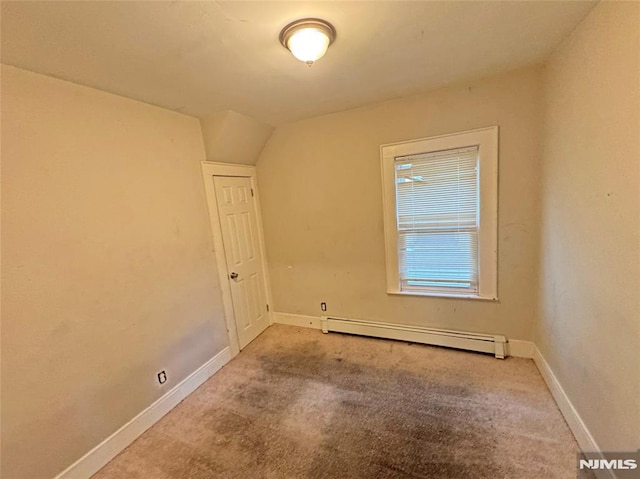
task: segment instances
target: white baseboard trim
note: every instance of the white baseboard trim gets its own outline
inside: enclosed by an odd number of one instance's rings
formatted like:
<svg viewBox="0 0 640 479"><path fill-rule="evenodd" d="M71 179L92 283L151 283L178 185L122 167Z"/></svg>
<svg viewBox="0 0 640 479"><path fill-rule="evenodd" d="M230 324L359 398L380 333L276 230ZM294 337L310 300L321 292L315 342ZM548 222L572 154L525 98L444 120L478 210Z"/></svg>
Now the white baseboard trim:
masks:
<svg viewBox="0 0 640 479"><path fill-rule="evenodd" d="M588 453L597 453L601 459L606 459L600 452L601 450L558 380L553 371L535 344L533 344L533 359L552 395L582 451ZM616 479L616 475L614 471L610 470L599 470L593 471L599 479Z"/></svg>
<svg viewBox="0 0 640 479"><path fill-rule="evenodd" d="M293 326L310 328L315 329L321 329L320 317L285 313L274 312L273 317L273 322L277 324L281 324Z"/></svg>
<svg viewBox="0 0 640 479"><path fill-rule="evenodd" d="M534 356L534 352L535 346L533 342L520 340L515 340L509 339L507 349L510 356L522 358L532 359Z"/></svg>
<svg viewBox="0 0 640 479"><path fill-rule="evenodd" d="M55 479L88 479L98 471L148 429L232 359L230 348L226 347L156 401L70 466L55 477Z"/></svg>

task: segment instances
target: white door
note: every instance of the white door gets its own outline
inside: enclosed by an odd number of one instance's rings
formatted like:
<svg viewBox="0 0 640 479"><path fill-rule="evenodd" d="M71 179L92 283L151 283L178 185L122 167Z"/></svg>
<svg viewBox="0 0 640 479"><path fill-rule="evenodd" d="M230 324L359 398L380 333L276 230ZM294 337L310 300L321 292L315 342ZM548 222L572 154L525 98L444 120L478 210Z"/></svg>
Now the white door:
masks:
<svg viewBox="0 0 640 479"><path fill-rule="evenodd" d="M258 231L257 213L252 190L251 178L240 177L214 176L215 191L225 253L235 319L240 349L242 349L266 329L269 324L267 310L266 293Z"/></svg>

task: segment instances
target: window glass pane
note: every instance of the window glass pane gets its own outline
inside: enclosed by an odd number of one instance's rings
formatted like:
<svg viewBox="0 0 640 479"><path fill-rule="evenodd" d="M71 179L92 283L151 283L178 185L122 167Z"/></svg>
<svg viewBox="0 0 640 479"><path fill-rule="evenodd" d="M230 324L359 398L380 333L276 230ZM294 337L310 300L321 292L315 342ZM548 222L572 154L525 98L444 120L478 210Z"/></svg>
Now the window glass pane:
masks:
<svg viewBox="0 0 640 479"><path fill-rule="evenodd" d="M465 288L473 291L477 291L477 230L453 232L422 232L400 233L399 238L399 252L400 278L402 282L408 286L427 286L459 288Z"/></svg>
<svg viewBox="0 0 640 479"><path fill-rule="evenodd" d="M478 146L395 158L399 270L400 281L403 289L429 289L477 292L478 271Z"/></svg>

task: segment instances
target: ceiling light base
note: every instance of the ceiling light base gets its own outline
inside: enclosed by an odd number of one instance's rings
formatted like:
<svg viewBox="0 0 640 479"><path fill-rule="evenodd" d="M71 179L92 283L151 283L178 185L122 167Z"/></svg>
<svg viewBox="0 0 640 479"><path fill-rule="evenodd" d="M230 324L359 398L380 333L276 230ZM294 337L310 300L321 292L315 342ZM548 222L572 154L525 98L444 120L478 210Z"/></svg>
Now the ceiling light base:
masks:
<svg viewBox="0 0 640 479"><path fill-rule="evenodd" d="M297 58L310 66L316 61L324 55L327 49L334 41L336 37L336 30L330 23L324 20L315 18L307 18L294 21L283 28L279 37L280 43L292 53Z"/></svg>

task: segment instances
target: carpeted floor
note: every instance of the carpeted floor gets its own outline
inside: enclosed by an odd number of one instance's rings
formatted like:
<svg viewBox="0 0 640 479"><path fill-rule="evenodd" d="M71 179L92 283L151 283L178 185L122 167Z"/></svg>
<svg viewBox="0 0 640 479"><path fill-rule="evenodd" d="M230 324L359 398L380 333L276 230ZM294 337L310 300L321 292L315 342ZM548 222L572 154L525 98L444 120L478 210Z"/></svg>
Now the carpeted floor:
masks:
<svg viewBox="0 0 640 479"><path fill-rule="evenodd" d="M93 479L282 478L576 478L577 445L532 361L515 358L499 360L487 355L400 342L336 334L324 335L316 330L274 325L214 376L95 475Z"/></svg>

